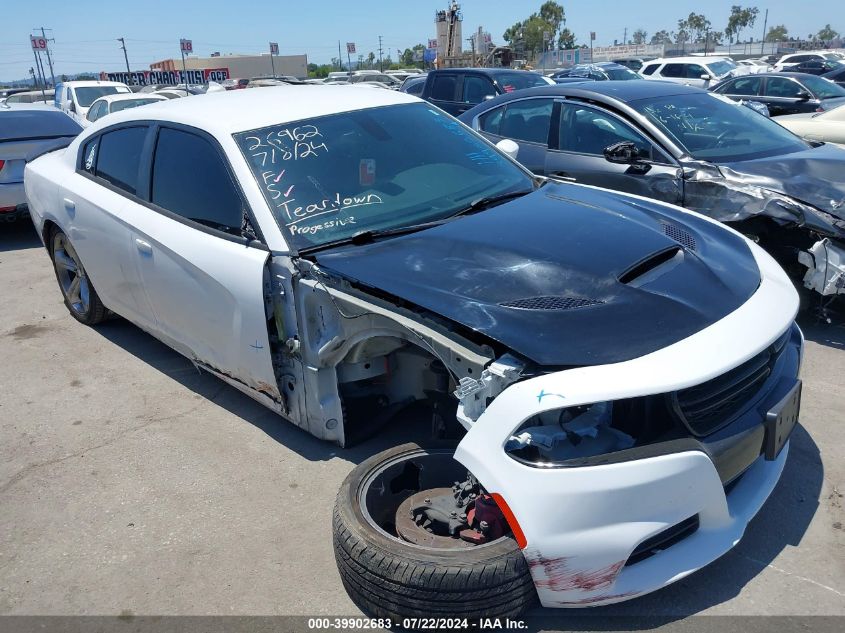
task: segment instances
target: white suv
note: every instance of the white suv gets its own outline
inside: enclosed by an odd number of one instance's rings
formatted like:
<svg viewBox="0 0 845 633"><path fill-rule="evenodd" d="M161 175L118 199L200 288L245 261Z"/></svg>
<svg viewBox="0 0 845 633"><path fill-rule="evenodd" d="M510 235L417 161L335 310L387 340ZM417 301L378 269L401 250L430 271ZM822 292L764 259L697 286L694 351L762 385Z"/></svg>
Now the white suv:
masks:
<svg viewBox="0 0 845 633"><path fill-rule="evenodd" d="M704 88L732 74L744 74L749 71L740 69L731 59L722 57L679 57L677 58L663 58L650 61L643 65L639 72L645 79L664 80Z"/></svg>
<svg viewBox="0 0 845 633"><path fill-rule="evenodd" d="M781 71L806 61L842 61L843 57L841 54L829 51L824 51L820 52L806 52L789 54L782 57L774 66L774 71Z"/></svg>

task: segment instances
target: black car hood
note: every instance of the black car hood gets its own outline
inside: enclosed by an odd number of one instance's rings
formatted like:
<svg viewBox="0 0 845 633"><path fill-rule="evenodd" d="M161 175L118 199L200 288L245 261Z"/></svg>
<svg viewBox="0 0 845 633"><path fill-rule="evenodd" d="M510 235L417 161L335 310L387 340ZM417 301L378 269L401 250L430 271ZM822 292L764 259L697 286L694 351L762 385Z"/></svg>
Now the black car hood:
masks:
<svg viewBox="0 0 845 633"><path fill-rule="evenodd" d="M743 239L704 219L652 203L580 186L549 184L531 194L474 215L462 217L427 230L370 244L339 248L313 254L319 265L365 288L370 287L412 303L485 335L542 366L577 366L612 363L631 359L670 345L714 323L744 303L759 286L760 274L750 250Z"/></svg>
<svg viewBox="0 0 845 633"><path fill-rule="evenodd" d="M725 164L728 170L722 169L726 178L736 180L745 185L751 185L792 197L801 202L832 215L841 220L845 220L845 150L827 144L799 152L740 162Z"/></svg>

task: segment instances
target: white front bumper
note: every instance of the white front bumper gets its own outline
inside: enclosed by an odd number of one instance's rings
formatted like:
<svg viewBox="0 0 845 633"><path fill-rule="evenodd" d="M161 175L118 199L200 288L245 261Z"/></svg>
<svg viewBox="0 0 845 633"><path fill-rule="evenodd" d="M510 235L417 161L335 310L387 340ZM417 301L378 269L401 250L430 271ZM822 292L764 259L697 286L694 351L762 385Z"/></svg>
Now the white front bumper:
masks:
<svg viewBox="0 0 845 633"><path fill-rule="evenodd" d="M775 461L756 460L727 496L714 464L705 453L691 450L618 463L572 468L539 468L517 462L504 452L504 444L524 420L538 413L567 406L671 392L705 382L741 364L766 348L791 325L798 308L798 295L786 275L767 253L750 245L761 272L761 285L747 302L720 321L678 343L639 358L615 364L571 369L514 383L491 402L458 446L455 456L491 492L502 494L527 538L526 555L543 606L583 606L617 602L658 589L712 562L738 542L746 527L774 488L786 461L787 447ZM701 524L695 533L665 550L632 566L623 566L635 548L645 540L696 514Z"/></svg>

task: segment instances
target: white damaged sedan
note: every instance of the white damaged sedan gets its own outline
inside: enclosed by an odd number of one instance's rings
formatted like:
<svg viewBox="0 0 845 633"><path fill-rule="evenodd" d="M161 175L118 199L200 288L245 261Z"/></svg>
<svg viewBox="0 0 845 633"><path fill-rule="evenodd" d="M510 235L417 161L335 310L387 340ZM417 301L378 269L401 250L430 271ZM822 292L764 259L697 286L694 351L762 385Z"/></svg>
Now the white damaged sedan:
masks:
<svg viewBox="0 0 845 633"><path fill-rule="evenodd" d="M397 446L358 465L343 484L334 512L334 548L343 584L361 609L399 625L414 616L483 617L517 615L537 601L552 608L607 604L652 592L705 566L735 545L780 478L800 406L803 337L794 320L799 301L792 284L771 257L740 234L696 213L647 199L535 177L477 134L428 103L399 92L288 86L171 101L111 115L88 129L69 146L28 163L24 180L30 212L55 267L58 283L72 317L92 326L116 312L212 373L321 439L348 446L388 425L402 425L407 406L430 406L433 439L453 441L446 447Z"/></svg>

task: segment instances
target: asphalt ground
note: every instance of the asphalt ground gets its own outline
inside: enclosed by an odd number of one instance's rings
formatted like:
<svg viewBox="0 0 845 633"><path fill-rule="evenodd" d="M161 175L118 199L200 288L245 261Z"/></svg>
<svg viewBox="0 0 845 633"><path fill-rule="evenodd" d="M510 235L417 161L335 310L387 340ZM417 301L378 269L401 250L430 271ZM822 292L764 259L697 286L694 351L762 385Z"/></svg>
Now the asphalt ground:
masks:
<svg viewBox="0 0 845 633"><path fill-rule="evenodd" d="M361 615L340 584L331 543L331 514L337 488L350 469L372 454L402 439L398 428L348 451L315 439L210 375L198 373L191 363L128 322L118 319L92 329L79 324L66 312L47 254L28 222L0 227L0 615L112 615L125 619L143 615ZM843 324L820 324L809 315L801 319L807 341L803 373L803 408L782 480L737 547L712 565L661 591L626 603L578 612L578 616L634 623L646 616L681 624L693 615L770 616L845 615L845 331ZM539 609L534 613L565 626L570 612Z"/></svg>

